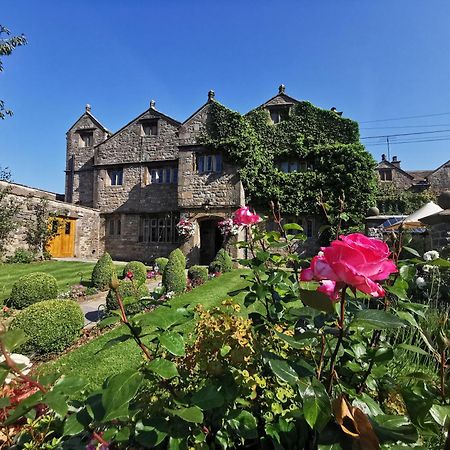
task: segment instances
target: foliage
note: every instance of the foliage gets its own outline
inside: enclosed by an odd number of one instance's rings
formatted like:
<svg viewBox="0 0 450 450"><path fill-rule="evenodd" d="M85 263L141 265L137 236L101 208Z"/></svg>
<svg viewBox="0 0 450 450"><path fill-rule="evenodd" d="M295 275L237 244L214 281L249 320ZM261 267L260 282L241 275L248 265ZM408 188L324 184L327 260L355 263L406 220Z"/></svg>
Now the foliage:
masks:
<svg viewBox="0 0 450 450"><path fill-rule="evenodd" d="M268 200L277 201L285 214L294 216L318 214L323 216L323 212L317 200L320 196L326 200L331 210L339 210L341 197L345 197L346 207L346 215L345 226L351 226L360 222L369 207L373 205L376 182L374 171L375 161L359 142L359 133L357 123L339 116L333 112L320 109L307 102L301 102L293 107L287 119L275 125L271 123L268 112L263 108L256 109L243 116L224 107L217 102L213 102L210 109L211 117L207 133L201 141L207 147L223 151L228 160L238 165L248 201L254 206L266 209ZM277 164L286 160L302 161L310 168L304 171L285 173L277 168Z"/></svg>
<svg viewBox="0 0 450 450"><path fill-rule="evenodd" d="M11 324L11 330L21 329L29 339L19 347L20 351L28 353L38 353L43 354L62 351L74 342L79 336L84 324L84 317L80 307L76 302L65 300L46 300L30 306L19 312L14 318Z"/></svg>
<svg viewBox="0 0 450 450"><path fill-rule="evenodd" d="M148 303L149 292L147 286L142 283L137 283L133 280L120 280L117 291L123 299L135 300L135 302L127 304L125 301L125 310L127 314L132 315L141 312L147 307ZM108 311L111 311L119 309L119 305L117 301L116 294L114 289L110 289L106 298L106 307ZM147 298L147 300L142 300L143 298Z"/></svg>
<svg viewBox="0 0 450 450"><path fill-rule="evenodd" d="M6 246L12 237L12 233L18 228L17 216L20 209L20 203L14 197L9 195L11 192L11 187L7 185L4 187L0 187L0 258L5 254ZM11 173L7 168L3 170L0 166L0 181L11 182ZM1 100L0 102L0 118L1 116Z"/></svg>
<svg viewBox="0 0 450 450"><path fill-rule="evenodd" d="M159 272L160 273L162 274L163 273L168 261L168 258L163 257L159 257L155 259L155 264L157 265Z"/></svg>
<svg viewBox="0 0 450 450"><path fill-rule="evenodd" d="M180 249L175 249L170 253L167 264L164 270L162 279L162 283L167 293L168 292L180 293L185 290L186 286L186 272L185 274L186 262L185 257Z"/></svg>
<svg viewBox="0 0 450 450"><path fill-rule="evenodd" d="M15 263L29 264L35 260L35 255L32 251L22 248L16 248L13 255L10 256L6 258L6 262L10 264Z"/></svg>
<svg viewBox="0 0 450 450"><path fill-rule="evenodd" d="M27 226L25 232L25 239L30 248L34 251L39 259L43 260L46 248L50 242L58 233L58 227L53 226L49 226L49 220L56 215L50 211L48 200L44 199L40 199L37 203L31 200L29 203L28 208L32 213L29 220L27 222Z"/></svg>
<svg viewBox="0 0 450 450"><path fill-rule="evenodd" d="M376 204L380 211L380 214L401 214L408 215L412 213L428 202L436 200L436 195L429 191L419 192L406 191L397 187L392 183L383 183L378 186L376 198Z"/></svg>
<svg viewBox="0 0 450 450"><path fill-rule="evenodd" d="M125 265L123 272L123 277L126 277L128 273L132 272L132 278L134 282L138 284L144 284L147 278L147 268L142 262L138 261L131 261Z"/></svg>
<svg viewBox="0 0 450 450"><path fill-rule="evenodd" d="M226 250L222 248L218 252L214 260L210 264L209 270L213 273L218 272L224 273L228 272L232 270L232 260L229 254Z"/></svg>
<svg viewBox="0 0 450 450"><path fill-rule="evenodd" d="M37 302L56 298L58 289L56 280L54 276L41 272L34 272L20 277L13 285L10 297L11 306L18 309L23 309Z"/></svg>
<svg viewBox="0 0 450 450"><path fill-rule="evenodd" d="M25 45L27 43L27 39L23 34L19 36L12 36L9 30L5 26L0 25L0 72L4 71L3 62L3 58L6 56L10 56L17 47ZM0 119L5 119L6 116L12 116L13 114L11 110L5 108L4 100L0 100Z"/></svg>
<svg viewBox="0 0 450 450"><path fill-rule="evenodd" d="M108 289L112 280L116 278L116 273L114 265L111 256L106 251L99 259L93 269L91 278L93 286L98 289L102 291Z"/></svg>
<svg viewBox="0 0 450 450"><path fill-rule="evenodd" d="M208 279L208 268L203 266L198 265L194 265L188 269L188 277L194 285L197 285L205 283Z"/></svg>
<svg viewBox="0 0 450 450"><path fill-rule="evenodd" d="M142 366L126 367L110 376L99 389L90 390L79 376L68 376L52 382L45 377L22 379L35 385L36 393L18 406L9 408L6 425L12 424L37 405L44 403L60 422L54 429L64 448L81 448L90 442L119 449L132 448L259 448L319 450L419 448L444 448L450 417L448 394L450 386L447 360L450 343L450 330L447 311L435 309L430 315L431 305L413 302L407 295L417 273L426 264L449 270L450 262L439 257L398 261L402 248L400 239L393 243L393 259L399 270L382 285L386 297L363 294L354 273L347 286L344 274L333 274L333 254L327 255L329 267L323 272L336 278L340 295L336 301L318 290L319 282L299 281L300 269L308 264L299 257L298 249L304 239L297 224L286 224L277 231L263 232L254 227L249 229L250 240L238 243L250 257L239 262L250 270L245 274L246 286L232 295L245 295L243 305L229 299L211 310L201 306L194 308L181 296L173 303L161 305L150 313L128 317L123 310L124 302L118 294L120 312L106 324L120 321L128 332L112 336L104 348L116 345L122 354L127 343L133 343L143 356ZM354 239L347 246L352 249L358 246L368 259L359 262L358 271L368 270L367 277L375 276L365 264L378 255L380 265L388 256L380 243ZM24 337L8 333L0 336L1 352L7 355ZM339 257L339 264L350 263L344 251ZM432 317L432 334L428 333ZM323 257L318 255L313 266Z"/></svg>

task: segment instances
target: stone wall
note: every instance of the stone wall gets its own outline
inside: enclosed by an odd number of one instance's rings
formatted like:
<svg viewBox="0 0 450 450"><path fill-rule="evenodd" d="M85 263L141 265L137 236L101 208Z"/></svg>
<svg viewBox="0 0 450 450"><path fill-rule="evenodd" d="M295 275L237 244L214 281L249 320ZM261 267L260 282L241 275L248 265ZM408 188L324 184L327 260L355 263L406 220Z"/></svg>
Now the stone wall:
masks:
<svg viewBox="0 0 450 450"><path fill-rule="evenodd" d="M428 176L427 178L430 184L430 189L436 193L440 193L450 188L450 161L448 161L440 167L435 171Z"/></svg>
<svg viewBox="0 0 450 450"><path fill-rule="evenodd" d="M400 170L398 170L390 164L386 162L382 161L377 166L377 171L380 184L393 184L398 188L402 190L408 190L414 183L413 177L408 176L408 174ZM392 171L392 181L382 181L379 176L380 169L386 169Z"/></svg>
<svg viewBox="0 0 450 450"><path fill-rule="evenodd" d="M430 226L431 242L431 248L435 250L442 251L442 249L450 247L450 223L443 223L434 225Z"/></svg>
<svg viewBox="0 0 450 450"><path fill-rule="evenodd" d="M93 209L67 203L57 200L57 194L12 183L0 182L0 190L8 186L10 190L9 196L20 204L20 209L17 219L20 225L18 229L12 233L10 242L7 249L7 254L12 254L16 248L27 248L25 237L26 228L28 224L33 217L33 205L37 204L43 199L48 201L49 211L60 217L65 217L75 219L76 228L75 231L75 245L74 256L79 258L90 259L94 259L103 253L103 233L104 227L98 211Z"/></svg>

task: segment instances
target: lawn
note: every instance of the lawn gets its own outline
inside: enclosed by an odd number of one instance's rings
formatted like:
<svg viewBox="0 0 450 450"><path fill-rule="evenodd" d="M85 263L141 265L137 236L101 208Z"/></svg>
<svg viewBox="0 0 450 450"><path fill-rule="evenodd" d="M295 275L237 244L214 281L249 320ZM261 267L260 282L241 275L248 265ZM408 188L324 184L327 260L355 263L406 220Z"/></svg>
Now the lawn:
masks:
<svg viewBox="0 0 450 450"><path fill-rule="evenodd" d="M63 356L57 360L43 365L40 370L43 373L74 374L88 380L92 388L100 386L108 376L131 367L137 367L142 360L142 354L132 339L121 343L121 337L126 335L126 328L121 326L101 336ZM218 304L223 300L229 297L229 292L245 286L246 282L240 278L245 270L236 270L225 274L216 279L211 280L189 292L181 295L169 301L174 306L202 304L208 308ZM117 343L104 349L105 345L112 339L117 339Z"/></svg>
<svg viewBox="0 0 450 450"><path fill-rule="evenodd" d="M71 285L77 284L82 280L86 281L90 279L92 270L95 264L91 263L66 261L47 261L28 264L6 264L0 265L0 304L10 295L11 289L15 281L23 275L34 272L44 272L53 275L57 279L59 291L65 291L69 289Z"/></svg>

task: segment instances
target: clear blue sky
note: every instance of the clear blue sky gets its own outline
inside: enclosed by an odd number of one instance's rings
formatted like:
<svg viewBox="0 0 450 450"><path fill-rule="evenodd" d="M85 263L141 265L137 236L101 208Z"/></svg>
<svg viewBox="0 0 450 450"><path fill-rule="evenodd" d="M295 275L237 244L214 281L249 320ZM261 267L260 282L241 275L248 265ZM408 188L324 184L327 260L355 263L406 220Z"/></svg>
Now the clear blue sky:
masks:
<svg viewBox="0 0 450 450"><path fill-rule="evenodd" d="M215 89L217 100L234 109L244 113L274 95L280 83L284 83L288 94L324 108L335 106L347 116L361 122L392 118L450 112L450 2L446 0L425 1L421 0L321 0L271 1L259 0L197 1L79 0L75 1L47 0L2 0L1 23L16 33L25 33L30 43L4 60L5 72L0 75L0 95L15 112L14 117L0 122L0 166L10 166L16 182L60 192L64 190L65 132L82 113L86 103L91 103L93 114L113 132L148 108L149 100L155 98L158 110L183 121L205 101L209 89ZM450 159L450 140L391 145L391 155L397 154L406 169L433 169ZM366 136L450 129L450 114L397 121L361 123L361 135ZM366 146L378 160L387 147L370 144ZM450 137L450 131L423 137Z"/></svg>

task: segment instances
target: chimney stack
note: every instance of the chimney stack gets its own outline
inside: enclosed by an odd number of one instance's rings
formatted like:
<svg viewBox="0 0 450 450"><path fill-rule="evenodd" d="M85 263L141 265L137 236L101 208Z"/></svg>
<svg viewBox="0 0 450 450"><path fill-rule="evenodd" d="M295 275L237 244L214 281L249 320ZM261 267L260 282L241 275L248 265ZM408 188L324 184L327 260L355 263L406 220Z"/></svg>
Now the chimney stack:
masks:
<svg viewBox="0 0 450 450"><path fill-rule="evenodd" d="M397 168L400 168L401 161L398 160L397 156L393 156L392 159L391 163Z"/></svg>

